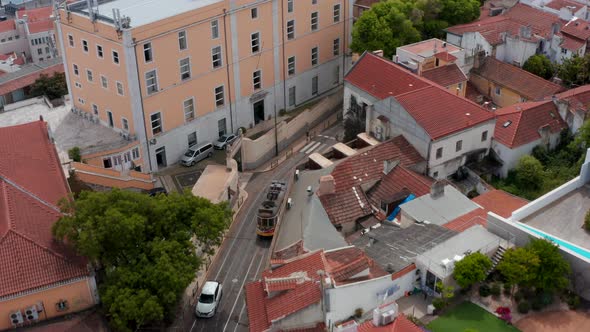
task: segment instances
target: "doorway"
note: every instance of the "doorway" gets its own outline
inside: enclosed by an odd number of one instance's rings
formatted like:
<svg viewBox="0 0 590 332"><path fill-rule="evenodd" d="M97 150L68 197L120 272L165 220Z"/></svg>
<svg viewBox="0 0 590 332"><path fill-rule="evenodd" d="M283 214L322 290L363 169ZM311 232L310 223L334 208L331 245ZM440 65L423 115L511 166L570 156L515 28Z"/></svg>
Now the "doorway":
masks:
<svg viewBox="0 0 590 332"><path fill-rule="evenodd" d="M257 124L260 122L264 121L265 117L264 102L264 100L259 100L261 101L258 101L253 104L254 120L255 124Z"/></svg>
<svg viewBox="0 0 590 332"><path fill-rule="evenodd" d="M156 148L155 154L156 152L156 159L158 168L162 168L167 166L166 157L165 147L161 147L157 149Z"/></svg>

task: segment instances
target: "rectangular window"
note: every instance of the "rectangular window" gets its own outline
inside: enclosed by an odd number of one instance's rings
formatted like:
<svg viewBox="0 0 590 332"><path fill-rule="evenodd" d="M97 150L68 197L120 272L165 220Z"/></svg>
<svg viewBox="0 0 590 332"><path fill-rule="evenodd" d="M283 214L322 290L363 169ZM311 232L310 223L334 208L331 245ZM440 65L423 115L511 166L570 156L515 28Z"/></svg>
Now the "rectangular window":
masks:
<svg viewBox="0 0 590 332"><path fill-rule="evenodd" d="M219 86L214 89L215 101L217 107L220 107L224 105L224 86Z"/></svg>
<svg viewBox="0 0 590 332"><path fill-rule="evenodd" d="M43 54L43 50L44 49L41 48L37 49L37 51L38 55L42 55Z"/></svg>
<svg viewBox="0 0 590 332"><path fill-rule="evenodd" d="M75 47L74 39L72 35L68 34L68 42L70 47Z"/></svg>
<svg viewBox="0 0 590 332"><path fill-rule="evenodd" d="M443 152L443 148L441 147L437 149L436 152L436 159L438 159L442 158Z"/></svg>
<svg viewBox="0 0 590 332"><path fill-rule="evenodd" d="M115 64L119 64L119 54L118 52L113 50L112 53L113 61Z"/></svg>
<svg viewBox="0 0 590 332"><path fill-rule="evenodd" d="M132 150L132 156L133 160L139 159L140 155L139 151L139 147L138 149L137 147Z"/></svg>
<svg viewBox="0 0 590 332"><path fill-rule="evenodd" d="M159 90L158 89L157 75L155 70L151 70L153 71L150 71L145 74L146 82L146 86L148 95L155 93Z"/></svg>
<svg viewBox="0 0 590 332"><path fill-rule="evenodd" d="M294 75L295 73L295 56L292 56L288 58L288 75Z"/></svg>
<svg viewBox="0 0 590 332"><path fill-rule="evenodd" d="M130 153L128 152L127 151L124 155L124 162L127 163L131 161Z"/></svg>
<svg viewBox="0 0 590 332"><path fill-rule="evenodd" d="M288 0L287 3L287 5L288 13L292 13L294 9L294 0Z"/></svg>
<svg viewBox="0 0 590 332"><path fill-rule="evenodd" d="M114 127L113 117L113 113L110 111L105 112L107 113L108 124L110 127Z"/></svg>
<svg viewBox="0 0 590 332"><path fill-rule="evenodd" d="M462 140L460 140L456 142L456 152L458 152L462 150Z"/></svg>
<svg viewBox="0 0 590 332"><path fill-rule="evenodd" d="M98 115L99 111L99 109L98 105L94 104L92 104L93 113L94 115Z"/></svg>
<svg viewBox="0 0 590 332"><path fill-rule="evenodd" d="M482 142L487 141L488 131L484 131L483 133L482 131L481 140Z"/></svg>
<svg viewBox="0 0 590 332"><path fill-rule="evenodd" d="M86 40L82 40L83 51L87 53L88 53L89 49L88 45L88 41Z"/></svg>
<svg viewBox="0 0 590 332"><path fill-rule="evenodd" d="M296 102L296 86L293 86L289 88L289 106L295 106Z"/></svg>
<svg viewBox="0 0 590 332"><path fill-rule="evenodd" d="M97 54L98 58L104 58L103 47L100 45L95 46L97 47Z"/></svg>
<svg viewBox="0 0 590 332"><path fill-rule="evenodd" d="M318 83L319 79L317 75L313 77L312 78L312 95L314 95L318 94Z"/></svg>
<svg viewBox="0 0 590 332"><path fill-rule="evenodd" d="M255 90L262 88L261 87L261 71L259 70L257 70L253 72L253 85Z"/></svg>
<svg viewBox="0 0 590 332"><path fill-rule="evenodd" d="M188 147L189 147L193 146L197 144L197 133L195 132L191 132L193 133L188 134Z"/></svg>
<svg viewBox="0 0 590 332"><path fill-rule="evenodd" d="M340 38L337 38L333 40L333 55L335 56L339 56L340 52Z"/></svg>
<svg viewBox="0 0 590 332"><path fill-rule="evenodd" d="M317 4L317 0L312 0L312 5L316 5Z"/></svg>
<svg viewBox="0 0 590 332"><path fill-rule="evenodd" d="M147 63L151 62L153 59L152 46L150 42L143 44L143 47L144 61Z"/></svg>
<svg viewBox="0 0 590 332"><path fill-rule="evenodd" d="M333 19L334 23L336 23L340 21L340 4L335 4L333 8Z"/></svg>
<svg viewBox="0 0 590 332"><path fill-rule="evenodd" d="M212 60L213 68L218 68L222 66L221 47L219 46L217 46L212 49Z"/></svg>
<svg viewBox="0 0 590 332"><path fill-rule="evenodd" d="M256 53L260 51L260 35L257 31L256 33L251 34L251 47L252 53Z"/></svg>
<svg viewBox="0 0 590 332"><path fill-rule="evenodd" d="M295 38L295 21L293 20L289 20L287 23L287 39L290 40Z"/></svg>
<svg viewBox="0 0 590 332"><path fill-rule="evenodd" d="M122 118L122 128L126 131L130 130L129 129L128 120L126 118Z"/></svg>
<svg viewBox="0 0 590 332"><path fill-rule="evenodd" d="M316 31L318 28L318 12L312 12L311 15L311 31Z"/></svg>
<svg viewBox="0 0 590 332"><path fill-rule="evenodd" d="M74 75L79 76L79 69L77 64L73 64L73 71Z"/></svg>
<svg viewBox="0 0 590 332"><path fill-rule="evenodd" d="M107 89L108 87L108 79L103 75L101 75L101 84L103 88Z"/></svg>
<svg viewBox="0 0 590 332"><path fill-rule="evenodd" d="M185 121L187 122L193 120L195 116L194 107L194 100L195 99L191 98L189 99L188 99L183 102L183 106Z"/></svg>
<svg viewBox="0 0 590 332"><path fill-rule="evenodd" d="M117 89L117 93L122 96L124 95L124 90L123 85L122 83L117 81L116 84Z"/></svg>
<svg viewBox="0 0 590 332"><path fill-rule="evenodd" d="M218 121L218 133L220 137L226 134L226 119L224 118L219 120Z"/></svg>
<svg viewBox="0 0 590 332"><path fill-rule="evenodd" d="M561 49L561 53L563 54L567 54L568 51L566 50L568 49L562 48Z"/></svg>
<svg viewBox="0 0 590 332"><path fill-rule="evenodd" d="M162 132L162 127L161 116L160 112L156 112L158 113L155 113L150 116L152 132L153 135L156 135Z"/></svg>
<svg viewBox="0 0 590 332"><path fill-rule="evenodd" d="M316 46L311 49L311 62L312 66L314 66L318 64L318 47Z"/></svg>
<svg viewBox="0 0 590 332"><path fill-rule="evenodd" d="M190 60L189 58L185 58L180 60L180 74L181 80L185 80L190 78L191 77Z"/></svg>
<svg viewBox="0 0 590 332"><path fill-rule="evenodd" d="M89 82L93 82L93 74L92 70L88 69L86 71L87 75L87 79Z"/></svg>
<svg viewBox="0 0 590 332"><path fill-rule="evenodd" d="M179 31L181 32L178 32L179 50L183 50L187 49L187 44L186 31Z"/></svg>
<svg viewBox="0 0 590 332"><path fill-rule="evenodd" d="M255 7L251 9L251 17L252 19L256 19L258 16L258 9L259 8Z"/></svg>
<svg viewBox="0 0 590 332"><path fill-rule="evenodd" d="M218 20L215 20L211 22L211 33L212 39L216 39L219 38L219 27Z"/></svg>
<svg viewBox="0 0 590 332"><path fill-rule="evenodd" d="M495 94L497 95L501 95L501 87L497 86L495 88Z"/></svg>

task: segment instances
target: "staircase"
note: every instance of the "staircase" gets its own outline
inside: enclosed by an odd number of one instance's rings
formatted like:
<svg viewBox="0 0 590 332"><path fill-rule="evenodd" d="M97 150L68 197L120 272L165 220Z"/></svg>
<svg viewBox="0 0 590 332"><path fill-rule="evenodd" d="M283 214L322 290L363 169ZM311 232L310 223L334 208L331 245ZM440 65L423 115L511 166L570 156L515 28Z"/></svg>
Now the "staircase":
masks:
<svg viewBox="0 0 590 332"><path fill-rule="evenodd" d="M495 268L502 259L506 250L502 245L500 245L492 258L492 265L490 269L486 272L486 275L489 275Z"/></svg>

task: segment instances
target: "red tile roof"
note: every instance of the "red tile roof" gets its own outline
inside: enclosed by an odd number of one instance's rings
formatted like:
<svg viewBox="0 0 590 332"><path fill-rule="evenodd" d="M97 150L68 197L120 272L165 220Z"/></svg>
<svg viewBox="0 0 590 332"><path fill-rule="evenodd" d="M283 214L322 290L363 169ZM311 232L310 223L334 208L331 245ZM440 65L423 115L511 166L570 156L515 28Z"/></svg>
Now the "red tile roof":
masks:
<svg viewBox="0 0 590 332"><path fill-rule="evenodd" d="M45 20L47 21L44 21L32 22L28 24L30 33L34 34L35 33L43 32L47 31L54 30L54 25L53 21Z"/></svg>
<svg viewBox="0 0 590 332"><path fill-rule="evenodd" d="M561 8L568 7L572 7L573 11L575 12L582 8L584 5L580 3L575 1L565 0L553 0L546 4L545 3L545 7L557 10L559 11Z"/></svg>
<svg viewBox="0 0 590 332"><path fill-rule="evenodd" d="M367 193L369 200L376 206L380 206L381 201L390 198L397 193L400 193L406 191L419 197L429 193L434 180L425 176L423 176L403 166L397 166L387 174L383 176L381 180L374 185Z"/></svg>
<svg viewBox="0 0 590 332"><path fill-rule="evenodd" d="M335 182L335 194L319 195L320 200L332 223L336 225L356 220L373 213L360 185L378 181L383 177L383 162L387 160L400 160L400 166L411 167L425 161L402 135L375 146L364 152L348 158L336 166L331 174ZM363 202L362 208L359 202Z"/></svg>
<svg viewBox="0 0 590 332"><path fill-rule="evenodd" d="M533 102L521 103L513 105L497 110L496 115L497 120L495 130L494 139L500 143L510 148L515 148L541 139L542 137L539 131L543 128L548 128L551 134L558 133L568 128L567 124L563 121L555 105L552 101L543 101L539 102Z"/></svg>
<svg viewBox="0 0 590 332"><path fill-rule="evenodd" d="M358 326L357 332L423 332L423 330L405 317L405 315L400 313L393 323L383 326L377 326L373 325L372 320L368 320Z"/></svg>
<svg viewBox="0 0 590 332"><path fill-rule="evenodd" d="M564 35L563 42L559 45L560 47L571 51L574 52L578 50L586 45L586 41L581 40L576 38L572 38Z"/></svg>
<svg viewBox="0 0 590 332"><path fill-rule="evenodd" d="M43 75L48 75L50 76L57 72L62 73L65 71L62 63L43 69L34 72L24 76L17 77L4 83L0 85L0 96L7 94L19 89L29 86L35 82L39 78Z"/></svg>
<svg viewBox="0 0 590 332"><path fill-rule="evenodd" d="M0 32L6 32L16 30L16 26L15 21L13 18L12 20L0 21Z"/></svg>
<svg viewBox="0 0 590 332"><path fill-rule="evenodd" d="M557 84L553 83L520 68L503 62L491 57L486 57L480 67L472 69L472 74L475 74L504 87L514 91L523 97L533 101L541 100L556 93L563 91L565 89Z"/></svg>
<svg viewBox="0 0 590 332"><path fill-rule="evenodd" d="M59 209L55 206L60 199L67 196L69 191L56 151L48 136L47 126L42 120L22 125L0 128L0 167L0 264L3 268L0 278L0 296L6 296L76 278L88 276L85 260L73 254L70 250L53 239L50 227L60 218Z"/></svg>
<svg viewBox="0 0 590 332"><path fill-rule="evenodd" d="M587 85L579 87L557 94L556 97L558 100L567 102L569 105L569 109L575 111L581 111L587 113L590 108L590 85ZM547 96L546 99L548 100L552 98L552 96Z"/></svg>
<svg viewBox="0 0 590 332"><path fill-rule="evenodd" d="M586 40L590 39L590 22L585 21L581 19L573 19L561 28L560 33L570 35L579 39Z"/></svg>
<svg viewBox="0 0 590 332"><path fill-rule="evenodd" d="M434 54L434 57L442 60L448 62L452 62L458 59L457 58L457 57L445 51Z"/></svg>
<svg viewBox="0 0 590 332"><path fill-rule="evenodd" d="M46 7L41 7L37 8L29 9L18 10L16 13L16 17L22 19L24 15L28 15L28 22L33 22L44 21L49 20L53 12L51 5Z"/></svg>
<svg viewBox="0 0 590 332"><path fill-rule="evenodd" d="M427 79L435 83L445 87L462 82L467 82L467 77L456 64L450 64L448 65L441 66L422 72L422 76Z"/></svg>

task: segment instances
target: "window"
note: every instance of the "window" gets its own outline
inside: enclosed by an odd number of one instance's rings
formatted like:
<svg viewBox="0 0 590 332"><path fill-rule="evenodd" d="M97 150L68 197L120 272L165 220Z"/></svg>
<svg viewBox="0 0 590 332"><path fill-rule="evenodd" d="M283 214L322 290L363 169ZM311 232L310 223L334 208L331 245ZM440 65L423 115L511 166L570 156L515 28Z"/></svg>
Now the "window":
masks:
<svg viewBox="0 0 590 332"><path fill-rule="evenodd" d="M103 164L104 168L108 169L111 168L112 168L112 162L110 157L108 158L103 159Z"/></svg>
<svg viewBox="0 0 590 332"><path fill-rule="evenodd" d="M252 53L256 53L259 52L260 48L260 36L258 32L251 34L251 47Z"/></svg>
<svg viewBox="0 0 590 332"><path fill-rule="evenodd" d="M219 29L218 20L215 20L211 22L211 31L212 39L216 39L219 38Z"/></svg>
<svg viewBox="0 0 590 332"><path fill-rule="evenodd" d="M311 62L312 66L314 66L318 64L318 47L313 47L311 50Z"/></svg>
<svg viewBox="0 0 590 332"><path fill-rule="evenodd" d="M130 153L129 152L125 152L123 156L124 156L124 162L127 163L131 161Z"/></svg>
<svg viewBox="0 0 590 332"><path fill-rule="evenodd" d="M188 99L183 102L184 115L185 119L186 122L190 121L194 119L194 99L192 98Z"/></svg>
<svg viewBox="0 0 590 332"><path fill-rule="evenodd" d="M133 160L139 159L140 155L139 150L139 148L137 147L132 150L132 156Z"/></svg>
<svg viewBox="0 0 590 332"><path fill-rule="evenodd" d="M89 49L88 45L88 41L84 40L82 40L83 51L87 53L88 53Z"/></svg>
<svg viewBox="0 0 590 332"><path fill-rule="evenodd" d="M252 19L256 19L258 16L258 9L259 8L255 7L251 9L251 17Z"/></svg>
<svg viewBox="0 0 590 332"><path fill-rule="evenodd" d="M484 131L483 133L482 131L481 140L482 142L487 141L488 131Z"/></svg>
<svg viewBox="0 0 590 332"><path fill-rule="evenodd" d="M160 112L156 112L158 113L155 113L150 116L152 132L153 135L156 135L162 132L162 127L161 116Z"/></svg>
<svg viewBox="0 0 590 332"><path fill-rule="evenodd" d="M294 75L295 73L295 56L292 56L288 58L288 75Z"/></svg>
<svg viewBox="0 0 590 332"><path fill-rule="evenodd" d="M56 303L56 310L59 311L63 311L67 310L69 306L68 307L68 302L65 300L60 300L60 301Z"/></svg>
<svg viewBox="0 0 590 332"><path fill-rule="evenodd" d="M74 75L79 76L79 69L77 64L73 64L73 71Z"/></svg>
<svg viewBox="0 0 590 332"><path fill-rule="evenodd" d="M75 47L74 39L72 35L68 34L68 42L70 47Z"/></svg>
<svg viewBox="0 0 590 332"><path fill-rule="evenodd" d="M82 88L82 87L81 83L77 82L75 82L75 86L78 88Z"/></svg>
<svg viewBox="0 0 590 332"><path fill-rule="evenodd" d="M153 60L152 47L151 43L145 43L143 45L144 61L147 63L151 62Z"/></svg>
<svg viewBox="0 0 590 332"><path fill-rule="evenodd" d="M92 104L92 108L93 112L94 115L98 115L99 113L99 109L98 105L94 104Z"/></svg>
<svg viewBox="0 0 590 332"><path fill-rule="evenodd" d="M318 77L317 75L313 77L312 78L312 95L314 95L318 94Z"/></svg>
<svg viewBox="0 0 590 332"><path fill-rule="evenodd" d="M108 123L110 127L114 127L113 117L113 113L110 111L106 111L107 115Z"/></svg>
<svg viewBox="0 0 590 332"><path fill-rule="evenodd" d="M85 100L82 98L78 98L78 102L83 105L85 104Z"/></svg>
<svg viewBox="0 0 590 332"><path fill-rule="evenodd" d="M312 31L316 31L318 28L318 12L312 12L311 15L311 29Z"/></svg>
<svg viewBox="0 0 590 332"><path fill-rule="evenodd" d="M220 137L226 134L226 119L224 118L219 120L218 121L218 133Z"/></svg>
<svg viewBox="0 0 590 332"><path fill-rule="evenodd" d="M433 172L432 177L435 179L437 179L439 174L438 171L434 171L436 172Z"/></svg>
<svg viewBox="0 0 590 332"><path fill-rule="evenodd" d="M181 32L178 32L179 50L183 50L187 49L187 44L186 31L179 31Z"/></svg>
<svg viewBox="0 0 590 332"><path fill-rule="evenodd" d="M113 61L115 64L119 64L119 54L118 52L113 50L112 53Z"/></svg>
<svg viewBox="0 0 590 332"><path fill-rule="evenodd" d="M253 72L253 85L255 90L262 88L261 87L261 71L259 70L257 70Z"/></svg>
<svg viewBox="0 0 590 332"><path fill-rule="evenodd" d="M289 101L289 106L294 106L296 103L296 86L293 86L289 88L289 97L288 95Z"/></svg>
<svg viewBox="0 0 590 332"><path fill-rule="evenodd" d="M49 54L49 46L48 46L46 47L45 48L45 53Z"/></svg>
<svg viewBox="0 0 590 332"><path fill-rule="evenodd" d="M337 38L333 40L333 55L335 56L339 56L340 52L340 38Z"/></svg>
<svg viewBox="0 0 590 332"><path fill-rule="evenodd" d="M193 133L188 134L188 147L190 147L197 144L197 133L195 132L191 132Z"/></svg>
<svg viewBox="0 0 590 332"><path fill-rule="evenodd" d="M213 68L218 68L222 66L221 50L221 46L217 46L212 49L212 60Z"/></svg>
<svg viewBox="0 0 590 332"><path fill-rule="evenodd" d="M87 76L88 83L89 82L93 82L93 74L92 70L88 69L86 70Z"/></svg>
<svg viewBox="0 0 590 332"><path fill-rule="evenodd" d="M316 5L317 4L317 0L312 0L312 5Z"/></svg>
<svg viewBox="0 0 590 332"><path fill-rule="evenodd" d="M153 71L150 71L145 74L147 91L148 95L155 93L158 91L157 75L155 70L151 70Z"/></svg>
<svg viewBox="0 0 590 332"><path fill-rule="evenodd" d="M568 49L562 48L561 49L561 53L563 54L567 54L568 51L566 50Z"/></svg>
<svg viewBox="0 0 590 332"><path fill-rule="evenodd" d="M293 20L289 20L287 23L287 39L290 40L295 38L295 21Z"/></svg>
<svg viewBox="0 0 590 332"><path fill-rule="evenodd" d="M117 81L116 84L117 89L117 93L122 96L124 95L123 83L122 85L122 83Z"/></svg>
<svg viewBox="0 0 590 332"><path fill-rule="evenodd" d="M462 90L463 84L462 82L459 82L457 86L457 88L460 92Z"/></svg>
<svg viewBox="0 0 590 332"><path fill-rule="evenodd" d="M335 4L333 8L333 19L334 23L336 23L340 21L340 4Z"/></svg>
<svg viewBox="0 0 590 332"><path fill-rule="evenodd" d="M292 13L294 9L294 0L288 0L287 3L287 5L288 13Z"/></svg>
<svg viewBox="0 0 590 332"><path fill-rule="evenodd" d="M37 49L37 51L38 55L42 55L43 54L43 50L44 49L41 48Z"/></svg>
<svg viewBox="0 0 590 332"><path fill-rule="evenodd" d="M436 159L438 159L442 158L443 152L443 148L441 147L437 149L436 152Z"/></svg>
<svg viewBox="0 0 590 332"><path fill-rule="evenodd" d="M501 87L497 86L495 88L495 94L497 95L501 95Z"/></svg>
<svg viewBox="0 0 590 332"><path fill-rule="evenodd" d="M219 86L214 89L215 98L215 102L217 107L220 107L224 105L224 86Z"/></svg>
<svg viewBox="0 0 590 332"><path fill-rule="evenodd" d="M95 46L97 47L97 54L98 58L104 58L103 47L100 45Z"/></svg>
<svg viewBox="0 0 590 332"><path fill-rule="evenodd" d="M101 84L103 88L107 89L108 87L108 79L103 75L101 75Z"/></svg>
<svg viewBox="0 0 590 332"><path fill-rule="evenodd" d="M456 142L456 152L458 152L462 150L462 140L460 140Z"/></svg>
<svg viewBox="0 0 590 332"><path fill-rule="evenodd" d="M122 128L126 131L130 130L129 129L128 120L125 118L120 119L122 120Z"/></svg>
<svg viewBox="0 0 590 332"><path fill-rule="evenodd" d="M180 60L180 74L181 80L185 80L190 78L191 77L190 60L189 58L185 58Z"/></svg>

